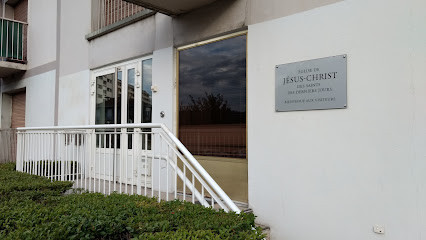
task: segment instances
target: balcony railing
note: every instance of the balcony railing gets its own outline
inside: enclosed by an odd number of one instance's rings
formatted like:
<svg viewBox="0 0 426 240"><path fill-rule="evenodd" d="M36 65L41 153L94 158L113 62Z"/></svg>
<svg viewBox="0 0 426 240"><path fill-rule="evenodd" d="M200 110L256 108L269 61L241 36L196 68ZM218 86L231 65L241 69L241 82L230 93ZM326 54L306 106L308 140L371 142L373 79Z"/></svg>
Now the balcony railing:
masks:
<svg viewBox="0 0 426 240"><path fill-rule="evenodd" d="M93 11L94 20L93 24L92 31L96 31L127 18L135 14L144 10L146 8L130 3L126 2L122 0L97 0L94 7Z"/></svg>
<svg viewBox="0 0 426 240"><path fill-rule="evenodd" d="M22 63L26 63L27 58L26 55L26 44L27 28L27 24L22 22L8 19L0 18L0 57L2 61L8 61Z"/></svg>
<svg viewBox="0 0 426 240"><path fill-rule="evenodd" d="M92 192L99 192L105 194L115 192L131 194L139 194L158 198L158 200L166 200L179 199L201 204L205 206L222 209L239 213L239 209L235 204L199 163L180 141L162 124L146 124L126 124L59 127L18 128L17 153L17 170L28 173L46 177L52 180L65 180L74 181L75 188L82 188Z"/></svg>

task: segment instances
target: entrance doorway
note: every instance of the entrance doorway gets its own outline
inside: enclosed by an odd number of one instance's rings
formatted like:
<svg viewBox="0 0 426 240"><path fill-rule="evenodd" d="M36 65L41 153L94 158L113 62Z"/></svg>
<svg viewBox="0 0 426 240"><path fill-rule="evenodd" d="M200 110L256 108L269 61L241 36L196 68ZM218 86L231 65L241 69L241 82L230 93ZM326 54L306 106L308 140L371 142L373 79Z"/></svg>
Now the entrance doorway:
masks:
<svg viewBox="0 0 426 240"><path fill-rule="evenodd" d="M210 41L202 44L197 44L179 49L179 61L178 74L179 78L178 101L179 105L178 136L182 142L213 178L234 201L248 202L248 179L246 138L246 49L247 35L244 33Z"/></svg>
<svg viewBox="0 0 426 240"><path fill-rule="evenodd" d="M91 85L96 87L92 92L92 111L91 124L115 124L138 123L151 123L152 119L152 94L151 90L152 80L152 58L144 58L104 68L94 72ZM150 136L141 134L126 134L130 132L141 133L144 131L150 132L150 129L117 129L113 130L105 131L96 136L95 159L102 159L99 164L95 167L94 171L97 178L109 180L117 179L122 175L121 181L130 184L136 184L137 174L128 166L137 166L141 169L139 178L148 180L144 183L150 188L151 161L143 160L132 155L136 152L131 149L140 149L143 151L150 151Z"/></svg>

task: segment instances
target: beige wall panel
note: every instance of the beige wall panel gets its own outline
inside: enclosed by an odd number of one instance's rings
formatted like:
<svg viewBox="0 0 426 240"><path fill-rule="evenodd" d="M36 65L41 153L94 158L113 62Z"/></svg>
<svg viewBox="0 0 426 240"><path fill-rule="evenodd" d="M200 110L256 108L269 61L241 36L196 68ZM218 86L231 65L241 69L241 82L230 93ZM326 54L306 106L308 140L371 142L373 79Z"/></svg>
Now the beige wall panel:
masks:
<svg viewBox="0 0 426 240"><path fill-rule="evenodd" d="M11 128L25 127L25 114L26 92L23 92L15 94L12 97L12 115Z"/></svg>
<svg viewBox="0 0 426 240"><path fill-rule="evenodd" d="M248 25L254 24L278 18L294 14L312 9L334 3L338 2L343 0L249 0L247 24Z"/></svg>

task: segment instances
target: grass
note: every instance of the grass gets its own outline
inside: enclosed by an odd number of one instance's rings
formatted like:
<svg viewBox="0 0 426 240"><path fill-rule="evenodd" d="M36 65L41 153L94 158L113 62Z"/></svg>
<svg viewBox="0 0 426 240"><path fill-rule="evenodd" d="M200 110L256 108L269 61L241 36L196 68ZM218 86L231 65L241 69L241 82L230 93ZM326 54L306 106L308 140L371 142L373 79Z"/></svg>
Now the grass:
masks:
<svg viewBox="0 0 426 240"><path fill-rule="evenodd" d="M72 182L52 182L47 179L14 171L14 164L0 164L0 239L263 239L261 229L252 230L255 218L254 214L244 214L226 213L190 203L176 200L168 202L136 195L114 194L107 196L95 193L88 193L63 195L64 191L71 188Z"/></svg>

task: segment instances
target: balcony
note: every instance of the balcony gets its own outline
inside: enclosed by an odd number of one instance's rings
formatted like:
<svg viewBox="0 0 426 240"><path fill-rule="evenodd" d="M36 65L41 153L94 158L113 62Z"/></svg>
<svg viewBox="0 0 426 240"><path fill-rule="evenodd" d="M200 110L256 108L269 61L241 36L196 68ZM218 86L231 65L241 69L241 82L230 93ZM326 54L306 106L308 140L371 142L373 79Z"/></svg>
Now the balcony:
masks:
<svg viewBox="0 0 426 240"><path fill-rule="evenodd" d="M26 65L27 59L26 53L27 53L26 45L27 27L27 23L22 22L14 20L4 18L0 18L0 78L8 77L16 73L28 70Z"/></svg>
<svg viewBox="0 0 426 240"><path fill-rule="evenodd" d="M138 5L127 2L123 0L97 0L92 2L92 32L86 35L86 39L90 41L91 40L114 31L118 29L126 26L148 17L156 13Z"/></svg>
<svg viewBox="0 0 426 240"><path fill-rule="evenodd" d="M156 11L160 12L164 14L173 16L189 12L198 8L202 7L211 3L215 2L217 0L183 0L179 1L173 0L125 0L125 1Z"/></svg>

